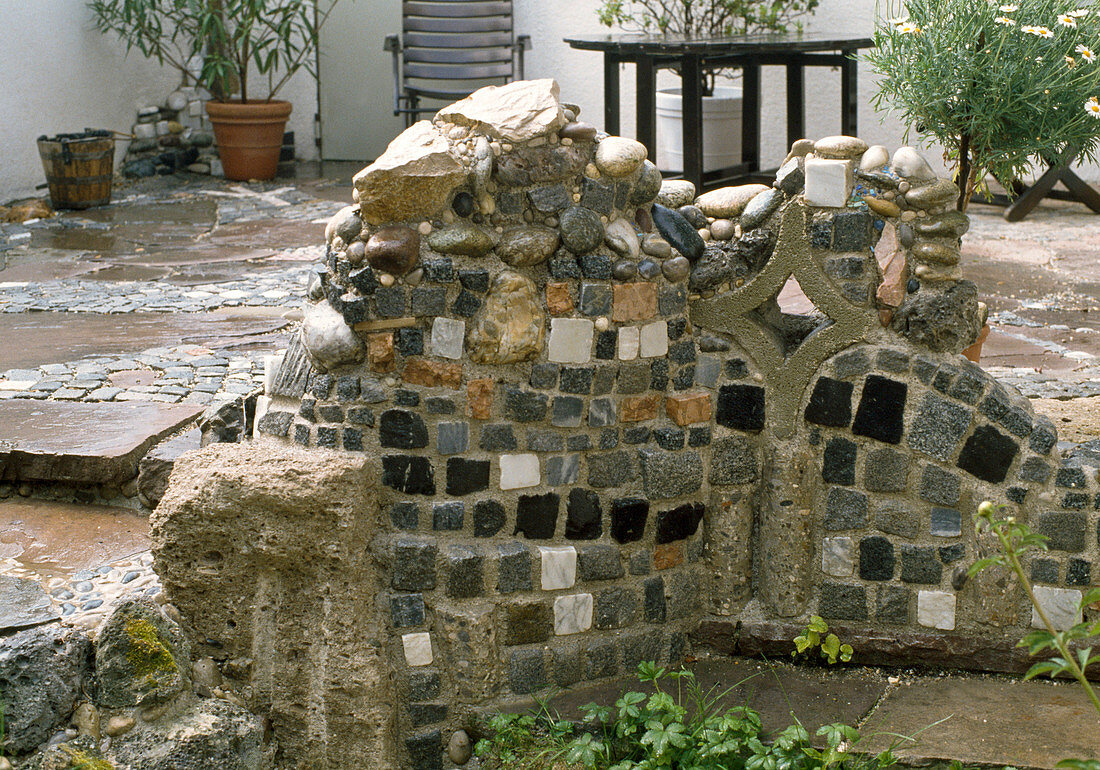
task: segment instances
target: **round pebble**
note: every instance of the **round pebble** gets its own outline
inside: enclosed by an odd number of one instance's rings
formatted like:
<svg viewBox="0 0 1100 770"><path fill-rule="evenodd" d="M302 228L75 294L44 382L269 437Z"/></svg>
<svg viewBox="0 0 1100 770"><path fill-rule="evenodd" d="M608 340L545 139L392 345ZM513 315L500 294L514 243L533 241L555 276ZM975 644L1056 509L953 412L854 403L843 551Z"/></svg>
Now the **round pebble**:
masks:
<svg viewBox="0 0 1100 770"><path fill-rule="evenodd" d="M695 228L697 229L703 229L707 227L709 222L703 211L696 206L692 205L685 205L676 210Z"/></svg>
<svg viewBox="0 0 1100 770"><path fill-rule="evenodd" d="M621 281L628 281L632 279L637 275L638 269L636 264L629 260L623 259L615 262L612 267L612 274L615 279Z"/></svg>
<svg viewBox="0 0 1100 770"><path fill-rule="evenodd" d="M662 266L662 272L667 280L674 283L681 281L687 278L690 273L691 267L690 263L686 257L682 256L677 256L665 261Z"/></svg>
<svg viewBox="0 0 1100 770"><path fill-rule="evenodd" d="M638 262L638 271L640 276L650 280L655 278L662 273L661 265L652 259L646 258ZM671 254L671 248L668 253Z"/></svg>
<svg viewBox="0 0 1100 770"><path fill-rule="evenodd" d="M122 577L121 582L122 584L126 584L136 579L140 576L140 573L133 571L129 571Z"/></svg>
<svg viewBox="0 0 1100 770"><path fill-rule="evenodd" d="M907 293L915 293L920 289L920 284L918 280L914 278L910 278L907 283Z"/></svg>
<svg viewBox="0 0 1100 770"><path fill-rule="evenodd" d="M606 331L610 326L610 322L608 318L603 316L597 318L594 324L595 328L599 331Z"/></svg>
<svg viewBox="0 0 1100 770"><path fill-rule="evenodd" d="M715 240L720 240L724 241L731 240L735 235L735 224L732 220L726 219L716 219L710 226L710 233Z"/></svg>

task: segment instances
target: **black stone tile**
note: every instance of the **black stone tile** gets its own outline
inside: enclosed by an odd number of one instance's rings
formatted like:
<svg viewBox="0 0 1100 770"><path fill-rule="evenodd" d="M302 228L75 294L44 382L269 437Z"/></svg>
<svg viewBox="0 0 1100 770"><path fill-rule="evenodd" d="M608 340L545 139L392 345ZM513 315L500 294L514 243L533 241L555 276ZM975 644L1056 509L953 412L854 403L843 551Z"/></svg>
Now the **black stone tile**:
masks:
<svg viewBox="0 0 1100 770"><path fill-rule="evenodd" d="M1028 457L1021 465L1018 474L1020 480L1039 483L1044 483L1050 478L1051 472L1051 468L1049 464L1038 457Z"/></svg>
<svg viewBox="0 0 1100 770"><path fill-rule="evenodd" d="M959 561L965 556L966 550L965 545L961 543L956 543L951 545L942 546L937 549L938 555L942 563L949 564Z"/></svg>
<svg viewBox="0 0 1100 770"><path fill-rule="evenodd" d="M505 416L516 422L537 422L545 419L548 405L548 398L545 394L526 391L513 387L507 387L505 391Z"/></svg>
<svg viewBox="0 0 1100 770"><path fill-rule="evenodd" d="M653 437L659 447L672 451L684 448L685 438L685 433L683 429L671 427L662 427L653 430Z"/></svg>
<svg viewBox="0 0 1100 770"><path fill-rule="evenodd" d="M505 619L503 633L503 643L508 646L527 644L536 644L548 640L553 633L553 612L549 603L538 601L515 601L503 606Z"/></svg>
<svg viewBox="0 0 1100 770"><path fill-rule="evenodd" d="M439 550L433 542L424 540L408 538L398 538L394 547L394 568L392 580L392 587L399 590L412 591L422 591L435 589L436 583L436 560Z"/></svg>
<svg viewBox="0 0 1100 770"><path fill-rule="evenodd" d="M1047 545L1050 550L1063 551L1077 553L1085 550L1086 538L1086 514L1078 512L1047 512L1039 515L1035 531L1048 538Z"/></svg>
<svg viewBox="0 0 1100 770"><path fill-rule="evenodd" d="M376 312L379 318L398 318L406 315L406 289L402 286L392 286L388 287L381 287L375 291L374 297Z"/></svg>
<svg viewBox="0 0 1100 770"><path fill-rule="evenodd" d="M335 382L335 378L331 375L314 373L309 376L308 387L309 391L316 399L321 400L327 399Z"/></svg>
<svg viewBox="0 0 1100 770"><path fill-rule="evenodd" d="M749 375L749 370L747 364L743 359L726 359L725 366L725 374L728 379L735 380L746 379Z"/></svg>
<svg viewBox="0 0 1100 770"><path fill-rule="evenodd" d="M576 258L570 254L564 253L560 253L549 260L549 269L552 277L557 280L576 279L581 278L581 271Z"/></svg>
<svg viewBox="0 0 1100 770"><path fill-rule="evenodd" d="M560 498L555 492L538 495L520 495L517 505L516 527L513 534L521 534L530 539L548 539L554 536L560 505Z"/></svg>
<svg viewBox="0 0 1100 770"><path fill-rule="evenodd" d="M1057 584L1059 581L1059 565L1057 561L1049 559L1039 559L1037 558L1032 561L1030 573L1030 580L1035 583Z"/></svg>
<svg viewBox="0 0 1100 770"><path fill-rule="evenodd" d="M415 391L407 389L399 389L394 392L394 403L399 406L414 407L419 406L420 402L420 394Z"/></svg>
<svg viewBox="0 0 1100 770"><path fill-rule="evenodd" d="M430 258L421 260L421 266L424 270L426 279L433 282L442 283L447 283L455 280L455 273L453 263L450 257L441 257L439 258Z"/></svg>
<svg viewBox="0 0 1100 770"><path fill-rule="evenodd" d="M1072 466L1065 466L1060 467L1056 475L1055 483L1057 487L1078 489L1087 487L1087 477L1084 470L1080 467Z"/></svg>
<svg viewBox="0 0 1100 770"><path fill-rule="evenodd" d="M462 458L447 458L447 494L459 497L488 489L489 460L466 460Z"/></svg>
<svg viewBox="0 0 1100 770"><path fill-rule="evenodd" d="M414 502L408 501L397 501L391 507L390 517L392 523L396 528L406 530L414 530L418 527L419 511L419 505Z"/></svg>
<svg viewBox="0 0 1100 770"><path fill-rule="evenodd" d="M818 614L827 619L862 621L867 620L867 599L865 587L858 585L850 585L830 583L824 583L821 587L821 593L818 608Z"/></svg>
<svg viewBox="0 0 1100 770"><path fill-rule="evenodd" d="M647 623L665 623L667 611L663 577L658 577L647 578L644 582L644 617Z"/></svg>
<svg viewBox="0 0 1100 770"><path fill-rule="evenodd" d="M611 640L595 640L587 643L584 648L585 666L585 679L592 680L612 676L618 673L618 666L616 644Z"/></svg>
<svg viewBox="0 0 1100 770"><path fill-rule="evenodd" d="M1029 438L1029 446L1031 450L1039 454L1044 455L1048 454L1057 442L1057 433L1055 427L1048 417L1044 416L1039 416L1036 420L1031 434Z"/></svg>
<svg viewBox="0 0 1100 770"><path fill-rule="evenodd" d="M712 438L712 430L708 427L699 426L689 427L688 436L688 447L700 447L710 445Z"/></svg>
<svg viewBox="0 0 1100 770"><path fill-rule="evenodd" d="M908 583L923 584L930 585L939 583L942 576L942 566L937 557L936 550L931 547L901 546L901 581Z"/></svg>
<svg viewBox="0 0 1100 770"><path fill-rule="evenodd" d="M970 372L964 371L958 377L948 393L951 397L970 405L977 404L984 390L985 381L982 377Z"/></svg>
<svg viewBox="0 0 1100 770"><path fill-rule="evenodd" d="M257 430L262 433L278 437L284 437L288 435L294 416L291 412L273 411L269 411L261 417L257 424Z"/></svg>
<svg viewBox="0 0 1100 770"><path fill-rule="evenodd" d="M812 248L819 249L830 249L832 242L832 224L831 219L814 221L811 225L810 230L810 239Z"/></svg>
<svg viewBox="0 0 1100 770"><path fill-rule="evenodd" d="M615 328L597 332L595 348L595 358L601 360L614 360L616 355L618 332Z"/></svg>
<svg viewBox="0 0 1100 770"><path fill-rule="evenodd" d="M584 278L598 280L610 280L612 277L612 261L610 257L600 254L588 254L577 258L577 262L584 277Z"/></svg>
<svg viewBox="0 0 1100 770"><path fill-rule="evenodd" d="M868 500L866 495L861 492L840 487L831 487L826 497L826 509L823 523L826 530L833 530L862 529L868 525Z"/></svg>
<svg viewBox="0 0 1100 770"><path fill-rule="evenodd" d="M620 498L612 501L610 531L612 539L622 544L639 541L643 537L646 520L649 512L649 501L639 498Z"/></svg>
<svg viewBox="0 0 1100 770"><path fill-rule="evenodd" d="M411 723L413 727L419 727L427 725L434 724L444 721L448 712L448 706L443 703L408 703L407 707Z"/></svg>
<svg viewBox="0 0 1100 770"><path fill-rule="evenodd" d="M350 271L348 275L348 284L352 287L360 294L366 296L374 293L379 286L377 279L373 270L370 266L363 266L363 267Z"/></svg>
<svg viewBox="0 0 1100 770"><path fill-rule="evenodd" d="M667 389L669 377L669 363L667 359L661 358L657 358L650 363L650 389L657 391L663 391Z"/></svg>
<svg viewBox="0 0 1100 770"><path fill-rule="evenodd" d="M463 288L474 292L485 293L489 287L489 274L487 270L479 268L480 269L465 269L459 271L459 280Z"/></svg>
<svg viewBox="0 0 1100 770"><path fill-rule="evenodd" d="M566 437L566 442L567 450L571 452L579 452L586 451L592 448L592 443L589 434L573 434Z"/></svg>
<svg viewBox="0 0 1100 770"><path fill-rule="evenodd" d="M342 406L331 404L324 404L317 407L316 412L321 422L339 423L344 421L345 417L345 411Z"/></svg>
<svg viewBox="0 0 1100 770"><path fill-rule="evenodd" d="M497 590L502 593L531 590L533 584L530 552L526 546L518 541L498 546L498 581Z"/></svg>
<svg viewBox="0 0 1100 770"><path fill-rule="evenodd" d="M907 393L907 384L876 375L871 375L866 378L858 409L852 427L852 432L857 435L861 435L887 443L896 444L900 443L904 427L903 419Z"/></svg>
<svg viewBox="0 0 1100 770"><path fill-rule="evenodd" d="M480 596L484 589L483 566L484 558L478 551L466 546L457 545L449 547L444 558L446 574L446 596L453 598L472 598Z"/></svg>
<svg viewBox="0 0 1100 770"><path fill-rule="evenodd" d="M871 370L871 363L865 347L858 347L844 352L836 356L833 360L834 373L838 378L845 379L862 376Z"/></svg>
<svg viewBox="0 0 1100 770"><path fill-rule="evenodd" d="M518 445L512 425L505 423L487 424L481 427L479 445L481 449L492 452L511 451L518 449Z"/></svg>
<svg viewBox="0 0 1100 770"><path fill-rule="evenodd" d="M828 440L823 456L822 477L826 483L850 486L855 483L855 467L857 455L857 443L842 437L836 437Z"/></svg>
<svg viewBox="0 0 1100 770"><path fill-rule="evenodd" d="M429 440L427 429L422 418L415 413L406 410L392 409L382 413L379 422L379 435L381 446L385 448L415 449L427 447Z"/></svg>
<svg viewBox="0 0 1100 770"><path fill-rule="evenodd" d="M674 391L682 391L690 389L694 387L695 379L695 365L687 365L679 368L675 373L672 380L672 386Z"/></svg>
<svg viewBox="0 0 1100 770"><path fill-rule="evenodd" d="M593 491L580 488L575 488L570 491L567 502L567 515L565 529L565 538L573 540L591 540L599 538L602 533L602 514L599 495Z"/></svg>
<svg viewBox="0 0 1100 770"><path fill-rule="evenodd" d="M367 407L348 407L346 414L346 419L348 423L370 427L374 427L375 423L375 416L373 410Z"/></svg>
<svg viewBox="0 0 1100 770"><path fill-rule="evenodd" d="M416 593L391 596L390 609L392 622L395 627L402 628L419 626L425 622L425 607L422 594Z"/></svg>
<svg viewBox="0 0 1100 770"><path fill-rule="evenodd" d="M844 211L833 215L833 236L832 240L833 250L839 252L857 252L866 250L870 247L871 231L871 217L866 211Z"/></svg>
<svg viewBox="0 0 1100 770"><path fill-rule="evenodd" d="M1061 507L1068 510L1085 510L1089 505L1090 499L1088 494L1082 493L1070 492L1065 495L1062 500Z"/></svg>
<svg viewBox="0 0 1100 770"><path fill-rule="evenodd" d="M694 341L691 339L686 339L669 345L668 352L668 358L673 362L677 364L686 364L696 362L696 353Z"/></svg>
<svg viewBox="0 0 1100 770"><path fill-rule="evenodd" d="M442 734L439 728L428 732L415 734L405 738L405 744L409 757L409 770L442 770L443 764L442 754L443 750Z"/></svg>
<svg viewBox="0 0 1100 770"><path fill-rule="evenodd" d="M1011 403L1006 392L1002 388L995 386L981 401L978 407L980 413L992 421L1000 420L1008 411L1011 407Z"/></svg>
<svg viewBox="0 0 1100 770"><path fill-rule="evenodd" d="M663 544L685 539L695 534L703 518L705 511L705 506L701 503L688 503L667 511L658 511L656 518L656 526L655 543Z"/></svg>
<svg viewBox="0 0 1100 770"><path fill-rule="evenodd" d="M491 537L497 534L503 527L506 521L506 511L502 504L494 500L480 500L473 506L473 537Z"/></svg>
<svg viewBox="0 0 1100 770"><path fill-rule="evenodd" d="M316 412L316 400L312 398L305 398L301 403L299 407L298 415L309 422L316 422L317 417Z"/></svg>
<svg viewBox="0 0 1100 770"><path fill-rule="evenodd" d="M402 455L387 455L382 457L383 469L382 481L385 486L407 494L433 495L437 492L434 480L434 472L428 458L424 457L413 457Z"/></svg>
<svg viewBox="0 0 1100 770"><path fill-rule="evenodd" d="M441 687L441 678L438 671L430 670L413 670L408 673L406 688L406 693L408 701L426 701L438 697Z"/></svg>
<svg viewBox="0 0 1100 770"><path fill-rule="evenodd" d="M526 694L535 692L546 687L548 683L542 649L521 649L513 652L510 657L508 670L509 686L512 692L516 694Z"/></svg>
<svg viewBox="0 0 1100 770"><path fill-rule="evenodd" d="M678 318L674 319L670 319L667 323L668 336L670 341L675 341L681 339L687 328L687 320L684 318ZM689 362L695 360L694 343L692 343L692 348L691 357L681 363Z"/></svg>
<svg viewBox="0 0 1100 770"><path fill-rule="evenodd" d="M309 425L303 424L296 424L294 427L293 441L302 446L309 446L311 439L311 429Z"/></svg>
<svg viewBox="0 0 1100 770"><path fill-rule="evenodd" d="M468 290L463 289L459 294L452 305L451 310L454 315L465 318L469 318L476 314L482 305L482 300L478 295Z"/></svg>
<svg viewBox="0 0 1100 770"><path fill-rule="evenodd" d="M861 539L860 543L859 578L866 580L889 580L893 578L895 563L894 547L888 539L883 537L874 536Z"/></svg>
<svg viewBox="0 0 1100 770"><path fill-rule="evenodd" d="M909 624L910 591L903 588L891 586L881 586L876 593L876 602L875 619L880 622L900 625Z"/></svg>
<svg viewBox="0 0 1100 770"><path fill-rule="evenodd" d="M360 379L356 376L341 376L336 379L335 392L336 400L345 403L351 402L355 400L360 396L361 388Z"/></svg>
<svg viewBox="0 0 1100 770"><path fill-rule="evenodd" d="M429 414L446 415L452 414L456 412L456 407L453 401L447 398L435 397L429 397L425 399L425 406Z"/></svg>
<svg viewBox="0 0 1100 770"><path fill-rule="evenodd" d="M404 356L409 356L422 355L424 352L423 335L423 330L416 328L403 328L395 330L395 346L398 352Z"/></svg>
<svg viewBox="0 0 1100 770"><path fill-rule="evenodd" d="M433 531L456 531L461 530L463 526L465 506L461 501L434 502L432 509L433 515Z"/></svg>
<svg viewBox="0 0 1100 770"><path fill-rule="evenodd" d="M1022 439L1028 438L1033 428L1031 414L1022 407L1017 406L1011 408L999 419L999 423L1004 427L1012 434Z"/></svg>
<svg viewBox="0 0 1100 770"><path fill-rule="evenodd" d="M537 452L560 452L564 450L564 438L560 432L554 430L529 428L526 434L526 446L528 451Z"/></svg>
<svg viewBox="0 0 1100 770"><path fill-rule="evenodd" d="M852 383L822 376L817 381L805 411L805 419L809 422L830 427L847 427L852 418L851 403L853 388Z"/></svg>
<svg viewBox="0 0 1100 770"><path fill-rule="evenodd" d="M345 450L350 451L363 451L362 435L362 431L356 428L343 428L342 437L342 445Z"/></svg>
<svg viewBox="0 0 1100 770"><path fill-rule="evenodd" d="M587 394L591 391L594 372L593 367L563 367L560 376L559 390L564 393Z"/></svg>
<svg viewBox="0 0 1100 770"><path fill-rule="evenodd" d="M622 433L622 439L624 444L629 445L640 445L648 442L651 436L652 431L648 427L636 425L623 426Z"/></svg>
<svg viewBox="0 0 1100 770"><path fill-rule="evenodd" d="M1012 502L1018 504L1023 504L1028 494L1028 488L1015 486L1006 489L1005 492L1006 497Z"/></svg>
<svg viewBox="0 0 1100 770"><path fill-rule="evenodd" d="M721 386L719 390L716 420L719 425L740 430L757 432L763 429L765 424L765 390L758 386L734 384Z"/></svg>
<svg viewBox="0 0 1100 770"><path fill-rule="evenodd" d="M911 359L909 354L903 351L886 348L879 350L876 360L877 367L882 370L898 374L905 374L909 372Z"/></svg>
<svg viewBox="0 0 1100 770"><path fill-rule="evenodd" d="M978 427L967 440L957 462L959 468L982 480L992 483L1001 483L1006 477L1009 469L1018 451L1018 446L1014 440L991 427L982 425Z"/></svg>
<svg viewBox="0 0 1100 770"><path fill-rule="evenodd" d="M679 314L683 312L686 306L686 290L681 286L672 286L660 290L658 296L658 313L665 317Z"/></svg>
<svg viewBox="0 0 1100 770"><path fill-rule="evenodd" d="M429 287L421 286L412 289L410 293L410 313L414 316L434 316L445 315L447 311L446 304L446 289L439 287Z"/></svg>
<svg viewBox="0 0 1100 770"><path fill-rule="evenodd" d="M1075 558L1068 561L1066 573L1066 585L1071 586L1089 586L1091 582L1091 563L1085 560Z"/></svg>

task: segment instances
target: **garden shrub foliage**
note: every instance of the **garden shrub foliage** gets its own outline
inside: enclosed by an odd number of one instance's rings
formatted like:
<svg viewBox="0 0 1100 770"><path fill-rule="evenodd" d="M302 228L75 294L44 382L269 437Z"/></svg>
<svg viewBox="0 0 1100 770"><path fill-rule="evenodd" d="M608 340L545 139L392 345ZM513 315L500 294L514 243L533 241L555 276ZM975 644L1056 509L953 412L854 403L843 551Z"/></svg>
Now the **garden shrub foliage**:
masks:
<svg viewBox="0 0 1100 770"><path fill-rule="evenodd" d="M882 74L875 107L895 109L909 128L945 146L949 158L958 163L961 210L987 174L1007 185L1030 170L1037 159L1061 163L1077 157L1095 161L1100 131L1100 12L1086 0L1012 0L1008 3L985 0L886 0L876 24L875 45L865 59Z"/></svg>

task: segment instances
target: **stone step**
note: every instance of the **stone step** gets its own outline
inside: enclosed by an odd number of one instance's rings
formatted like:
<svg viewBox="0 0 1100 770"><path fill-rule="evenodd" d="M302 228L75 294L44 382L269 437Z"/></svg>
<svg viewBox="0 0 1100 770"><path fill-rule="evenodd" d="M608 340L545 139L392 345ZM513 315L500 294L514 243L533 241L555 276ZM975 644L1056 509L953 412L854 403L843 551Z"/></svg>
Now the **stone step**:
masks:
<svg viewBox="0 0 1100 770"><path fill-rule="evenodd" d="M201 406L184 404L170 405L150 403L90 403L11 400L0 402L0 470L5 480L58 481L79 484L118 484L133 478L137 473L140 459L163 438L193 421L203 411Z"/></svg>

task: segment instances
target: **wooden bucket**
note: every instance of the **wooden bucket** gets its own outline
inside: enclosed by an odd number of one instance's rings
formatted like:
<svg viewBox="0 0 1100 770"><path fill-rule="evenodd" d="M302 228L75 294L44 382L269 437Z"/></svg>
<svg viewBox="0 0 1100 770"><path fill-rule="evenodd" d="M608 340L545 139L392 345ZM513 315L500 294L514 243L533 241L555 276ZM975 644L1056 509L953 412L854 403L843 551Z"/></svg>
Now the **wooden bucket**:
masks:
<svg viewBox="0 0 1100 770"><path fill-rule="evenodd" d="M37 142L48 185L52 207L56 209L82 209L110 204L114 159L114 137L111 131L86 130L80 134L63 134L53 137L40 137Z"/></svg>

